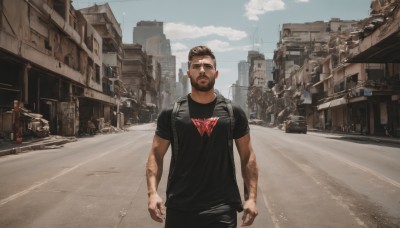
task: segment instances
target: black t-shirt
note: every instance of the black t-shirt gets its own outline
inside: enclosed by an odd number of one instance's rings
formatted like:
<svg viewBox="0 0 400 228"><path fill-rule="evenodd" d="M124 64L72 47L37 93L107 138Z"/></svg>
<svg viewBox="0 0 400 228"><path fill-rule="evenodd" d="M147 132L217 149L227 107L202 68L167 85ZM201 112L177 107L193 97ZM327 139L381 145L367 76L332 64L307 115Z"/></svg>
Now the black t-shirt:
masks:
<svg viewBox="0 0 400 228"><path fill-rule="evenodd" d="M167 197L166 206L172 208L184 210L200 210L223 204L227 204L240 205L241 201L239 191L233 175L234 173L230 156L230 150L228 144L228 137L230 129L230 123L229 114L226 105L217 105L217 99L208 104L201 104L193 101L188 94L187 104L181 106L177 114L176 123L176 127L179 145L178 160L167 190ZM156 134L162 138L173 142L171 119L172 107L161 112L158 118ZM235 119L235 124L232 138L237 139L249 133L249 128L246 116L240 107L233 105L233 111Z"/></svg>

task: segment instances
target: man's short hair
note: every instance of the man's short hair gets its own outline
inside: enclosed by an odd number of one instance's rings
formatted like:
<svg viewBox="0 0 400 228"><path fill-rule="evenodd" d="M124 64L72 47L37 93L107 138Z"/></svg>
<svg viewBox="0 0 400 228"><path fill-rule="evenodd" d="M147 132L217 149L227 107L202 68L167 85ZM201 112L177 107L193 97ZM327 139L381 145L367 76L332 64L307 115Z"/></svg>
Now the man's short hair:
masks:
<svg viewBox="0 0 400 228"><path fill-rule="evenodd" d="M200 46L193 47L189 52L188 57L188 67L190 70L190 65L192 60L194 56L209 56L213 59L214 63L214 67L216 68L216 59L211 49L206 46L204 46L200 45Z"/></svg>

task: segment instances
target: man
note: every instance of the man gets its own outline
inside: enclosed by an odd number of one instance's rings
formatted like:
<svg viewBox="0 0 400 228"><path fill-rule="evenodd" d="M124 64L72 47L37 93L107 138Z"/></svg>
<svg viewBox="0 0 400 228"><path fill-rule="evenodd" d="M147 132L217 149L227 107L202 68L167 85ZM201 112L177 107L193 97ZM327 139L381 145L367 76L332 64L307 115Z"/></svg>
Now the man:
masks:
<svg viewBox="0 0 400 228"><path fill-rule="evenodd" d="M173 114L172 108L164 110L160 113L157 123L157 128L148 159L146 172L148 189L148 209L152 219L159 222L163 222L166 213L165 228L209 228L218 227L225 228L237 226L237 211L244 210L242 218L242 226L250 226L253 222L258 213L256 205L258 174L258 168L250 139L249 128L246 116L241 108L233 106L234 126L232 134L240 157L242 174L246 189L245 200L242 206L234 169L232 149L232 143L229 144L232 120L229 116L226 106L218 103L225 100L214 92L214 84L218 74L215 57L211 50L205 46L198 46L191 49L188 56L188 65L189 69L187 73L191 83L192 91L187 97L186 103L176 112L175 127L172 123ZM172 141L174 151L174 142L173 131L174 126L176 129L178 156L172 158L170 168L167 188L166 211L162 198L158 195L157 190L163 171L163 159Z"/></svg>

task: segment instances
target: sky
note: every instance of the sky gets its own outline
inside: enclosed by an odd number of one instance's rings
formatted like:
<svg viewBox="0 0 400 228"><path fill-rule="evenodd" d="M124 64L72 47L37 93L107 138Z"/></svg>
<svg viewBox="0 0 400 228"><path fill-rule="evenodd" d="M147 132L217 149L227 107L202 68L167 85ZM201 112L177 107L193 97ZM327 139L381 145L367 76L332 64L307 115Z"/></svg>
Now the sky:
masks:
<svg viewBox="0 0 400 228"><path fill-rule="evenodd" d="M75 9L85 8L97 4L109 4L117 21L121 24L123 43L133 43L133 29L140 20L164 22L164 33L171 43L172 54L176 56L177 70L181 67L181 64L187 62L187 55L190 48L199 45L207 45L212 49L216 57L219 74L215 86L224 96L231 98L232 94L231 86L238 78L238 62L247 59L248 50L255 50L264 54L267 59L272 59L279 40L279 33L281 25L287 23L300 23L320 21L328 21L332 18L339 18L343 20L360 20L369 16L371 0L201 0L111 0L107 1L101 0L73 0L73 5Z"/></svg>

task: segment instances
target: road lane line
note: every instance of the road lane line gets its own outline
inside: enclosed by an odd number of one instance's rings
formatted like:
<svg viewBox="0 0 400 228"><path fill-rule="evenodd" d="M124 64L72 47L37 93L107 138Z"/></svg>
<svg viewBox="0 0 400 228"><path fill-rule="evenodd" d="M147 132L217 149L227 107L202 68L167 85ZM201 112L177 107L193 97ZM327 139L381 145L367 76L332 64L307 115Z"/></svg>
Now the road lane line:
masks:
<svg viewBox="0 0 400 228"><path fill-rule="evenodd" d="M122 145L114 149L107 152L102 153L95 157L86 161L80 163L72 167L65 169L52 177L46 179L38 183L31 186L24 190L10 196L0 201L0 207L31 192L32 191L60 177L82 166L100 158L105 156L131 144L132 144L132 142L128 142L128 143Z"/></svg>
<svg viewBox="0 0 400 228"><path fill-rule="evenodd" d="M398 188L400 188L400 183L394 180L380 174L370 169L355 163L348 160L343 159L326 151L323 151L332 157L354 168L360 169L361 170L374 176L379 179L392 185Z"/></svg>
<svg viewBox="0 0 400 228"><path fill-rule="evenodd" d="M279 223L279 219L276 218L278 217L276 217L274 212L273 212L271 207L270 206L266 196L262 190L259 192L261 192L264 203L267 209L269 214L270 214L271 219L274 226L274 228L280 228ZM263 188L260 182L258 184L260 189L264 189Z"/></svg>
<svg viewBox="0 0 400 228"><path fill-rule="evenodd" d="M318 150L323 153L330 156L335 159L344 163L351 167L358 169L375 177L380 180L390 184L398 188L400 188L400 183L396 181L378 173L368 168L353 162L339 157L340 156L335 155L330 152L326 150ZM299 143L304 145L306 147L310 148L310 150L315 150L315 148L310 146L310 145L300 142Z"/></svg>
<svg viewBox="0 0 400 228"><path fill-rule="evenodd" d="M324 187L324 185L308 171L307 171L305 167L307 167L307 169L313 170L315 169L310 166L305 164L300 164L297 162L292 158L286 154L281 152L275 147L274 149L278 151L281 155L291 162L301 170L308 176L319 186L340 206L346 210L349 214L356 222L359 226L367 227L360 217L358 217L351 208L347 205L345 201L343 201L342 197L338 196L333 193L328 188Z"/></svg>

